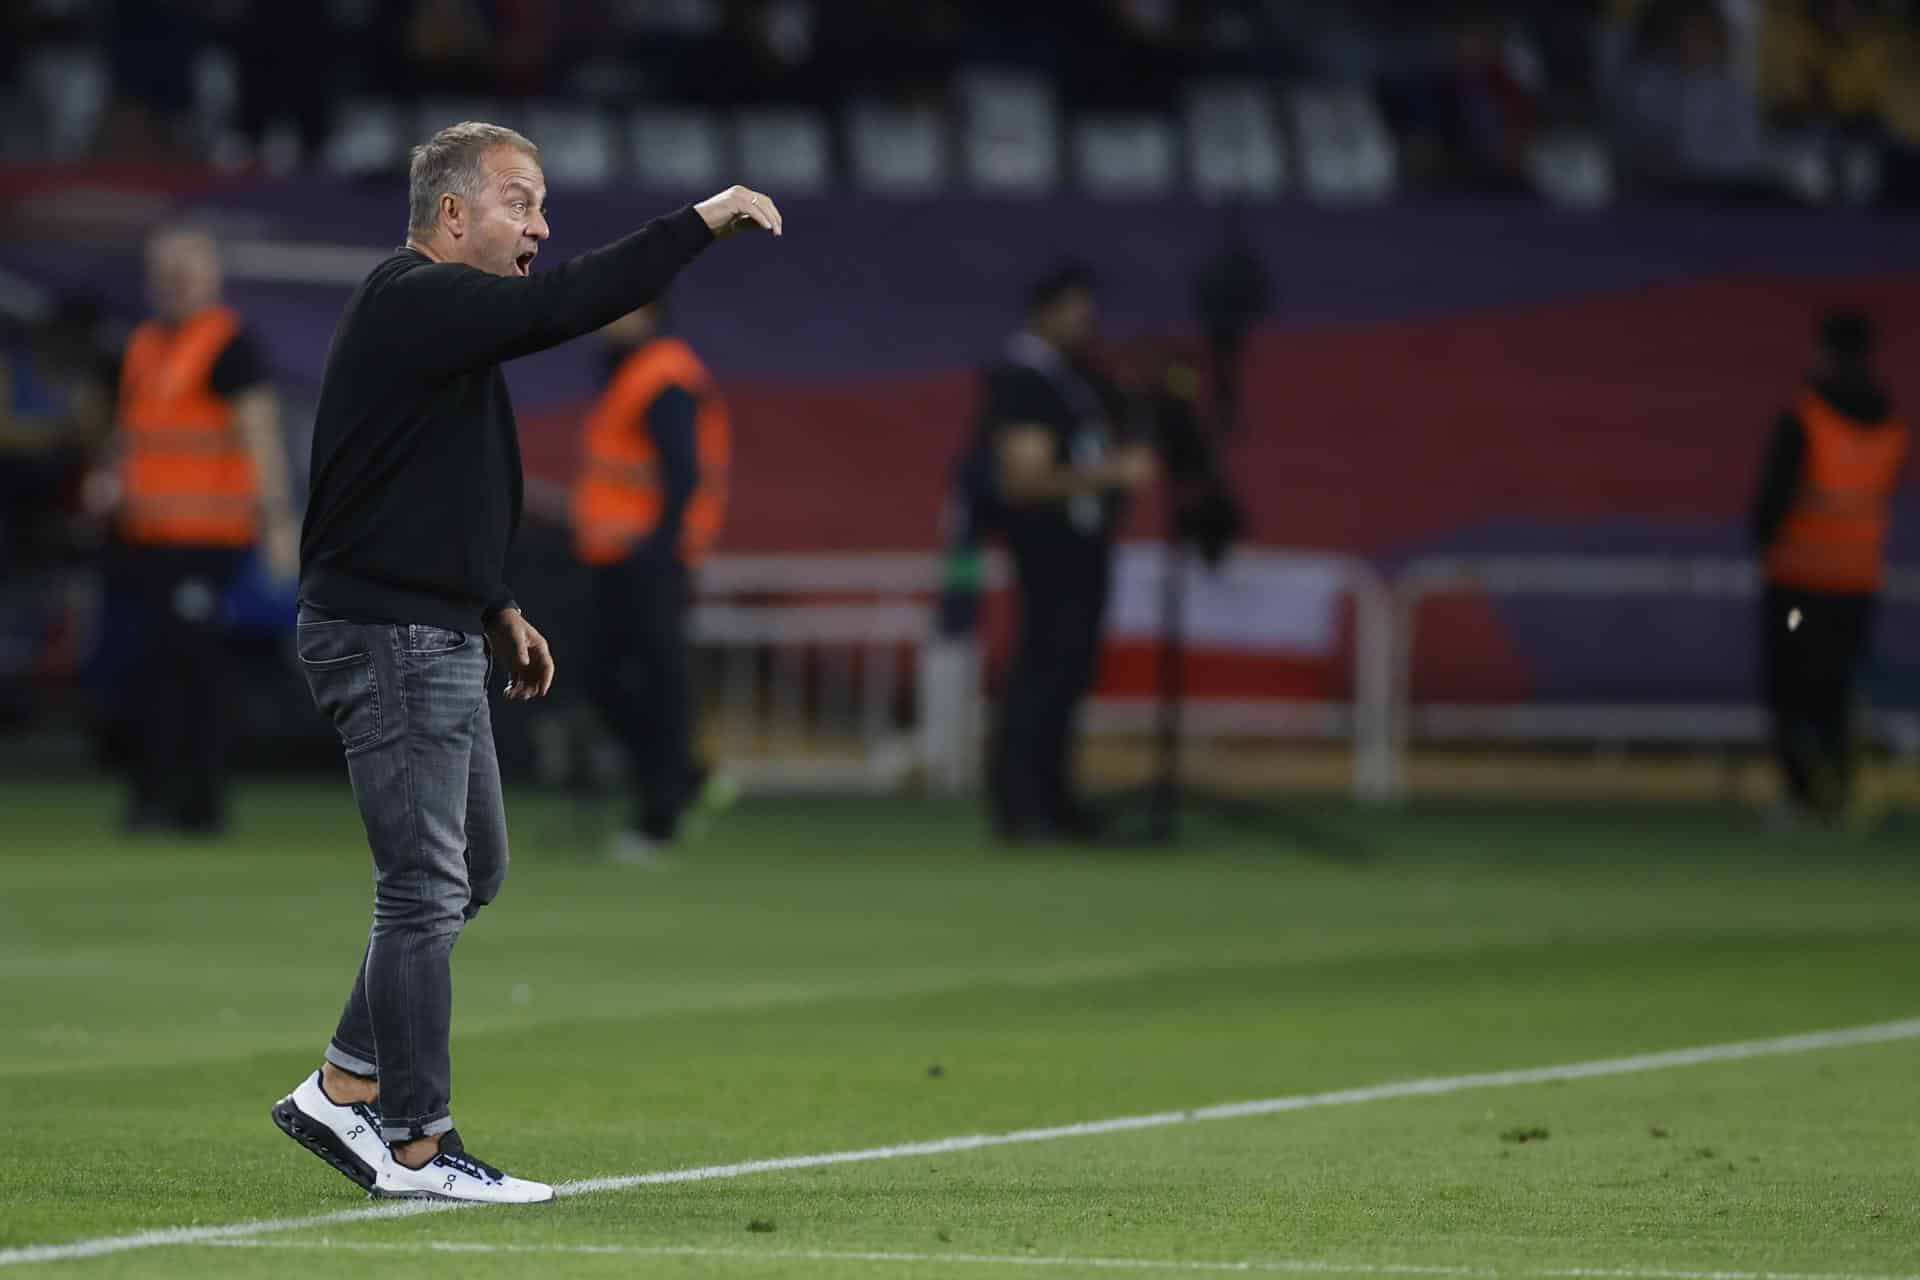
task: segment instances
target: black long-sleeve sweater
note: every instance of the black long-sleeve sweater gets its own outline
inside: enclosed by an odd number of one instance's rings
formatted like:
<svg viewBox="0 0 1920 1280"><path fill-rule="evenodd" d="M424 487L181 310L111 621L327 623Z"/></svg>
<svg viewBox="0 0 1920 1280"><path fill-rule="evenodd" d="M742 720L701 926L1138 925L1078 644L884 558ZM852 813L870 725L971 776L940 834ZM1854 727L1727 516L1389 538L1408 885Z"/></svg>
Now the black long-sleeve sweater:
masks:
<svg viewBox="0 0 1920 1280"><path fill-rule="evenodd" d="M302 537L301 596L326 611L357 619L425 624L472 632L513 600L504 578L506 557L521 516L523 483L515 420L500 363L583 335L652 300L713 238L700 215L690 207L651 222L625 238L529 277L495 276L464 265L435 263L414 250L401 249L374 269L352 297L332 340L315 421L309 502Z"/></svg>

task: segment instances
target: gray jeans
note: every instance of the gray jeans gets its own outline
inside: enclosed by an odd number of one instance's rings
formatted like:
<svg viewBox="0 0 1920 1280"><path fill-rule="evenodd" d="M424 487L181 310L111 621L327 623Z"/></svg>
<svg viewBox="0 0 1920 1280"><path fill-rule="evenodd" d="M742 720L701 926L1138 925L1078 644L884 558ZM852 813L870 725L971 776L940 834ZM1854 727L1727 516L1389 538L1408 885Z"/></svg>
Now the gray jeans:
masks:
<svg viewBox="0 0 1920 1280"><path fill-rule="evenodd" d="M451 1010L450 952L464 925L499 892L508 870L507 825L486 689L491 664L482 636L416 624L367 623L338 618L303 602L298 615L297 650L315 701L339 734L373 858L375 885L373 924L360 971L326 1053L327 1060L354 1074L378 1077L383 1137L391 1143L439 1133L451 1128L449 1035Z"/></svg>

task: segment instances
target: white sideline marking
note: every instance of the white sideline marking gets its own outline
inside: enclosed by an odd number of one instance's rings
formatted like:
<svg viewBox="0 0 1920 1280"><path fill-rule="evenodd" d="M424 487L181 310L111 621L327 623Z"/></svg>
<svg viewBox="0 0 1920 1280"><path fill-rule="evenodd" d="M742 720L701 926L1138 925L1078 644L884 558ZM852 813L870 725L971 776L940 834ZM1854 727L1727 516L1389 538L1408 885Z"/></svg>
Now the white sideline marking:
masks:
<svg viewBox="0 0 1920 1280"><path fill-rule="evenodd" d="M1076 1267L1098 1270L1162 1270L1243 1273L1345 1274L1467 1278L1471 1280L1492 1280L1500 1274L1490 1270L1455 1266L1381 1265L1289 1260L1217 1261L1054 1256L1029 1254L918 1253L882 1251L772 1250L693 1246L632 1246L601 1244L518 1245L438 1240L415 1243L341 1241L323 1237L314 1241L237 1239L207 1242L209 1247L406 1253L507 1254L756 1259L771 1261L801 1261L1061 1267ZM1916 1280L1920 1277L1774 1277L1769 1280ZM1763 1280L1757 1276L1728 1276L1724 1280Z"/></svg>
<svg viewBox="0 0 1920 1280"><path fill-rule="evenodd" d="M930 1141L583 1180L558 1185L559 1195L575 1195L653 1185L738 1178L755 1174L932 1155L1159 1128L1211 1120L1246 1118L1334 1106L1643 1073L1674 1068L1920 1039L1920 1017L1879 1024L1543 1067L1420 1079L1371 1086L991 1134L965 1135ZM257 1220L217 1226L168 1228L61 1243L0 1249L0 1266L78 1259L156 1247L231 1241L297 1230L449 1210L463 1206L434 1202L402 1202L309 1216ZM1567 1272L1567 1280L1628 1280L1643 1275L1649 1280L1750 1280L1746 1277L1675 1273L1660 1279L1646 1273Z"/></svg>
<svg viewBox="0 0 1920 1280"><path fill-rule="evenodd" d="M1527 1268L1504 1271L1492 1268L1410 1264L1374 1264L1292 1259L1212 1260L1083 1257L1025 1254L925 1253L882 1251L764 1250L725 1247L594 1244L519 1245L461 1241L375 1242L322 1239L311 1240L231 1239L207 1243L217 1247L405 1253L501 1254L714 1258L757 1260L1050 1267L1072 1267L1094 1270L1385 1276L1455 1277L1473 1280L1755 1280L1920 1280L1920 1276L1909 1276L1643 1268Z"/></svg>

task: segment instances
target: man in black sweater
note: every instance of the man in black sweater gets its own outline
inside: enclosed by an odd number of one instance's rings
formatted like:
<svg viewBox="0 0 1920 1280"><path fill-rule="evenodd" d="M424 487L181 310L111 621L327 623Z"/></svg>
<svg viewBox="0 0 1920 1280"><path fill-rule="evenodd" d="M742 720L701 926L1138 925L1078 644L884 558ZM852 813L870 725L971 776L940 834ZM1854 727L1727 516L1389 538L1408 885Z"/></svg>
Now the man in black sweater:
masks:
<svg viewBox="0 0 1920 1280"><path fill-rule="evenodd" d="M485 685L495 660L507 666L506 696L519 701L547 694L555 664L542 635L521 615L502 572L521 515L522 479L514 417L500 363L579 337L650 301L716 237L750 226L781 234L781 217L770 198L738 186L537 276L530 269L549 233L539 152L527 138L499 126L467 122L442 130L412 154L407 244L375 268L351 298L330 349L314 430L310 500L303 533L298 649L315 701L340 735L376 869L375 917L362 965L321 1066L272 1109L281 1129L377 1196L507 1202L550 1200L550 1186L509 1176L465 1151L449 1114L450 951L463 926L499 892L507 870L507 829Z"/></svg>

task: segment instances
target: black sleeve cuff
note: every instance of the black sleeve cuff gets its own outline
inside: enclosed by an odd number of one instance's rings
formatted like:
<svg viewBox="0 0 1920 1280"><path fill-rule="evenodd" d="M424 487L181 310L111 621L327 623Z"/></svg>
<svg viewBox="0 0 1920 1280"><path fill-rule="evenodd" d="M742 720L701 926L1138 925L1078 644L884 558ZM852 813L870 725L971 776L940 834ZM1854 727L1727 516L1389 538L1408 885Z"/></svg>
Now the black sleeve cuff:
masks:
<svg viewBox="0 0 1920 1280"><path fill-rule="evenodd" d="M482 612L481 619L484 625L491 625L500 614L509 609L518 609L517 601L510 594L486 607Z"/></svg>
<svg viewBox="0 0 1920 1280"><path fill-rule="evenodd" d="M676 240L684 239L685 248L690 253L697 252L713 242L717 237L691 203L663 219L673 229Z"/></svg>

